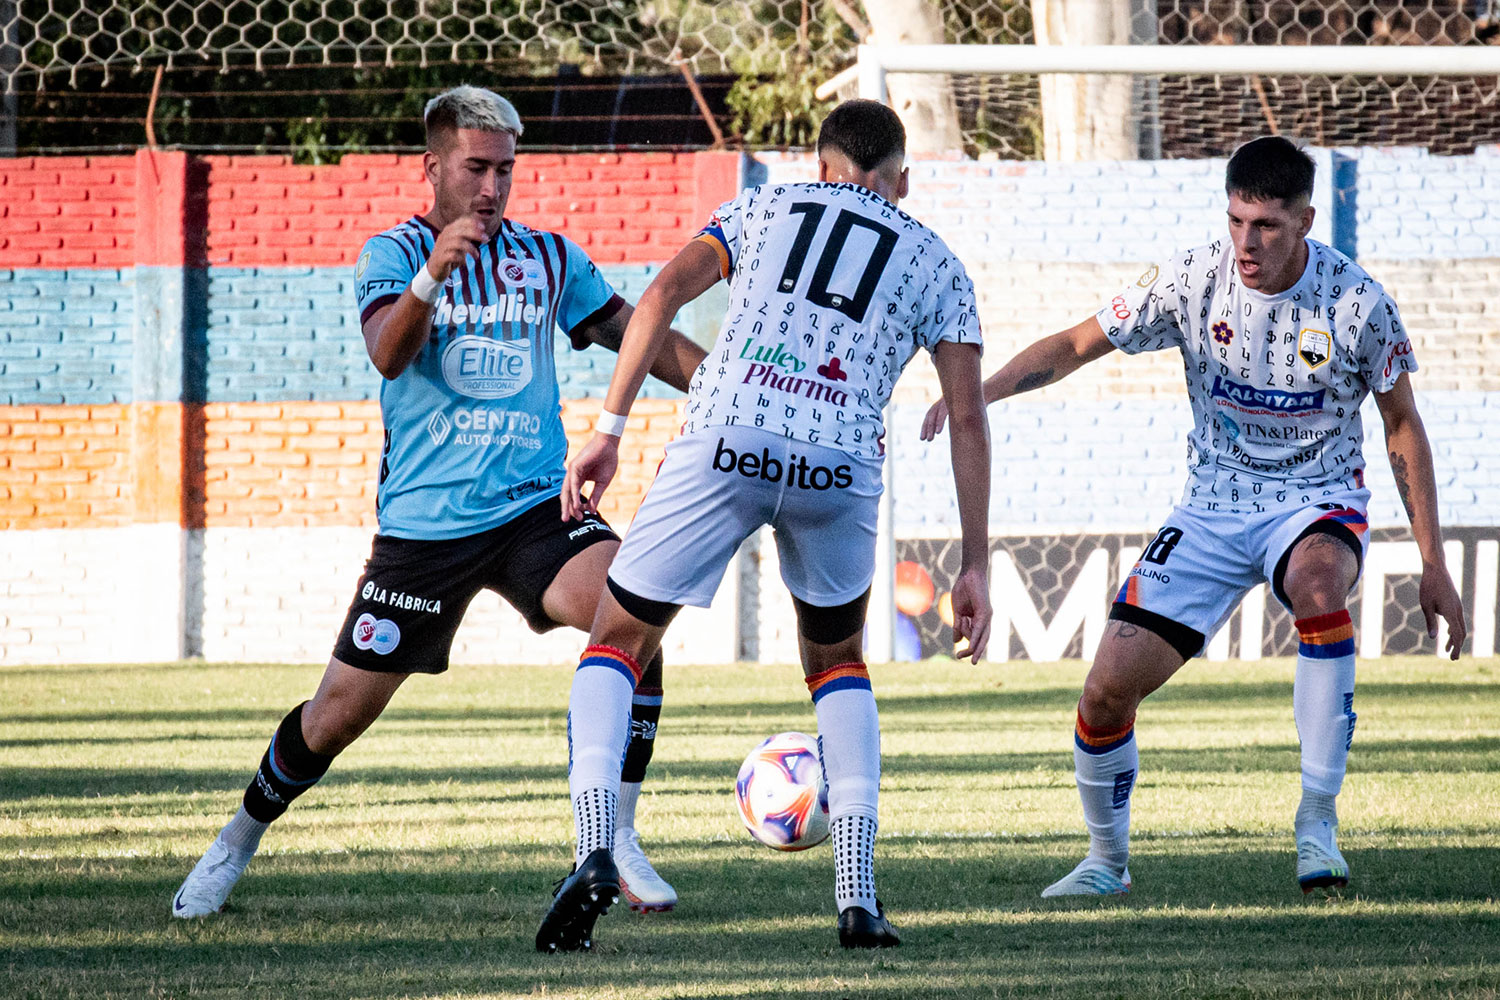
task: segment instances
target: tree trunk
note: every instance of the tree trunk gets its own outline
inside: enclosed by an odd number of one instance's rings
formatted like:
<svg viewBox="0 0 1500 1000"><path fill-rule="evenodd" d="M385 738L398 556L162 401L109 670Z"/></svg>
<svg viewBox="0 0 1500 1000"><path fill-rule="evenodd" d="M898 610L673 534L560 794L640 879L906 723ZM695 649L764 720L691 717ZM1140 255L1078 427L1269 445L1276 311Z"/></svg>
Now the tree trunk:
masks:
<svg viewBox="0 0 1500 1000"><path fill-rule="evenodd" d="M901 73L889 75L887 85L891 105L901 119L906 130L908 152L918 155L947 155L962 152L963 146L953 88L953 78L942 74L918 74ZM873 41L883 44L941 44L945 40L940 6L928 0L862 0L873 32Z"/></svg>
<svg viewBox="0 0 1500 1000"><path fill-rule="evenodd" d="M1153 113L1143 113L1143 109L1154 109L1155 82L1123 75L1042 74L1040 78L1044 155L1047 161L1130 159L1151 155L1156 131ZM1035 0L1032 11L1037 45L1125 44L1155 41L1155 19L1139 0L1080 5L1076 0Z"/></svg>

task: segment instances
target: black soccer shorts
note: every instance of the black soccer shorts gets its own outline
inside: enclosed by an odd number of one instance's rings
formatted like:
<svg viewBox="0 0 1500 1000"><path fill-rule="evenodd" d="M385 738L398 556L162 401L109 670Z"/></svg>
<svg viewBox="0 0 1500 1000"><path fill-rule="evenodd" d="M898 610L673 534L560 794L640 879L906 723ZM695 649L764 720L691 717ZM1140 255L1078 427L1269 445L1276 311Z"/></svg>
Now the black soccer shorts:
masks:
<svg viewBox="0 0 1500 1000"><path fill-rule="evenodd" d="M556 496L543 500L506 523L471 536L446 540L418 540L375 535L371 554L334 647L334 657L356 667L373 671L439 673L447 670L452 641L469 604L481 589L493 590L520 612L532 630L541 634L559 626L542 608L542 595L564 565L578 553L595 544L620 538L601 517L593 515L567 522L562 521Z"/></svg>

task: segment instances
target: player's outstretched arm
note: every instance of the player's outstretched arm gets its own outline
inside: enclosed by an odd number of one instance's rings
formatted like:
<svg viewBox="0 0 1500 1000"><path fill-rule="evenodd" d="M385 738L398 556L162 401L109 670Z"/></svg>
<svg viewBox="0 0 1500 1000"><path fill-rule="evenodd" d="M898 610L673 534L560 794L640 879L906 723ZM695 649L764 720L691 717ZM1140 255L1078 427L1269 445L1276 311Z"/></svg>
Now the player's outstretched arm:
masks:
<svg viewBox="0 0 1500 1000"><path fill-rule="evenodd" d="M673 327L669 329L650 367L650 374L665 383L686 393L697 368L708 352ZM630 320L636 310L627 303L612 316L581 331L592 342L618 353Z"/></svg>
<svg viewBox="0 0 1500 1000"><path fill-rule="evenodd" d="M605 413L626 417L670 329L670 322L682 306L696 298L720 279L719 257L711 248L696 240L683 249L660 273L639 300L625 330L604 405ZM562 516L565 520L581 516L584 511L597 511L598 504L618 467L619 434L599 430L568 464L561 496ZM586 499L583 494L584 484L593 484Z"/></svg>
<svg viewBox="0 0 1500 1000"><path fill-rule="evenodd" d="M432 254L396 302L378 310L367 319L362 328L369 356L380 374L387 379L397 378L418 354L430 333L435 294L428 300L416 294L429 282L435 282L434 291L440 289L454 269L460 266L468 256L477 254L478 248L486 239L484 226L477 216L468 215L459 218L445 227L436 239Z"/></svg>
<svg viewBox="0 0 1500 1000"><path fill-rule="evenodd" d="M1087 363L1102 357L1115 349L1095 317L1091 317L1075 326L1032 343L982 384L985 405L1019 393L1039 388L1060 380ZM927 412L921 429L921 439L928 442L941 432L949 414L949 408L945 400L938 400Z"/></svg>
<svg viewBox="0 0 1500 1000"><path fill-rule="evenodd" d="M1446 621L1448 628L1447 650L1451 659L1457 660L1467 633L1461 599L1447 569L1438 515L1435 477L1430 443L1416 405L1408 374L1403 373L1390 391L1374 396L1383 420L1391 469L1423 560L1419 597L1429 636L1436 637L1439 616Z"/></svg>
<svg viewBox="0 0 1500 1000"><path fill-rule="evenodd" d="M933 357L945 401L951 413L951 456L961 524L961 567L952 591L955 643L966 638L969 646L956 654L977 663L987 648L992 616L988 582L988 514L990 483L990 446L980 378L980 353L978 345L942 341L934 348Z"/></svg>

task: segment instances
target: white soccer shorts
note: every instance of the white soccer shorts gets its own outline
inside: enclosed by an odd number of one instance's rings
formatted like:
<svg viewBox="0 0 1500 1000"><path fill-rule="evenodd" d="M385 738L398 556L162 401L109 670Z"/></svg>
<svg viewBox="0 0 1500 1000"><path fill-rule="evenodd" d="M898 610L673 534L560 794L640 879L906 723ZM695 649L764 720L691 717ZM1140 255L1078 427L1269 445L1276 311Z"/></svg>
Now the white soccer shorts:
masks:
<svg viewBox="0 0 1500 1000"><path fill-rule="evenodd" d="M1292 546L1309 530L1326 531L1357 545L1361 568L1368 545L1367 490L1337 491L1316 503L1295 507L1281 506L1259 513L1217 512L1180 504L1147 546L1117 596L1110 617L1142 625L1166 638L1186 659L1197 654L1228 619L1248 589L1268 581L1276 598L1291 611L1281 581Z"/></svg>
<svg viewBox="0 0 1500 1000"><path fill-rule="evenodd" d="M873 579L878 505L882 487L880 462L853 457L840 450L802 443L749 427L715 426L682 436L667 446L665 457L608 572L614 583L648 600L708 607L728 565L743 540L764 524L774 528L783 581L795 597L818 608L842 605L862 595Z"/></svg>

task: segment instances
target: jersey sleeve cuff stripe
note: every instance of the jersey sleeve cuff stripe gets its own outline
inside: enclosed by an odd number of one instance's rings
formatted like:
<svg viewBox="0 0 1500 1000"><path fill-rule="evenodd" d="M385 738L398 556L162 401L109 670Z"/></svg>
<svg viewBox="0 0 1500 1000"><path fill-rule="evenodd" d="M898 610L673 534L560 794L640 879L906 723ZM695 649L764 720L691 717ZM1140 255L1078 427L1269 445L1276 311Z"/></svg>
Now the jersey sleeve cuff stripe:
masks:
<svg viewBox="0 0 1500 1000"><path fill-rule="evenodd" d="M360 319L361 325L368 321L371 316L381 308L398 300L401 293L387 294L378 297L365 306L361 312Z"/></svg>
<svg viewBox="0 0 1500 1000"><path fill-rule="evenodd" d="M719 258L720 264L720 277L727 280L730 274L731 264L731 257L726 243L721 233L714 230L706 230L695 236L693 242L702 242L714 249Z"/></svg>
<svg viewBox="0 0 1500 1000"><path fill-rule="evenodd" d="M617 292L603 305L570 329L568 335L574 350L584 350L592 342L586 331L588 327L604 322L616 315L627 303Z"/></svg>

